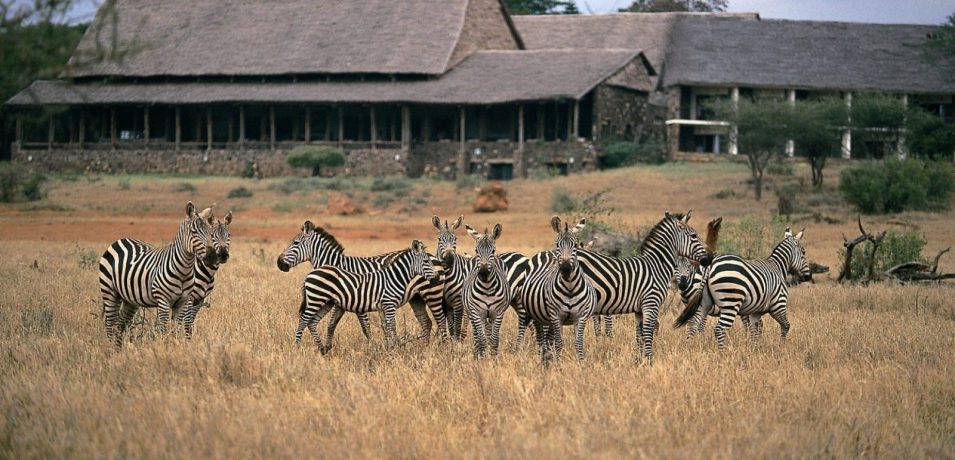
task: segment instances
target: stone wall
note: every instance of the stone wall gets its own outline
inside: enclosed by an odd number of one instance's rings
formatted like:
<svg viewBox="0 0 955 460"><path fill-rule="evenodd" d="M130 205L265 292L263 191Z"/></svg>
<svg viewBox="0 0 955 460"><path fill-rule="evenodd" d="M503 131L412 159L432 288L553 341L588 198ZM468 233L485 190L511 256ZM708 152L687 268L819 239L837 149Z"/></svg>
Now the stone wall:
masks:
<svg viewBox="0 0 955 460"><path fill-rule="evenodd" d="M523 167L526 174L532 174L537 168L551 168L555 165L566 164L569 173L595 169L596 163L596 154L593 145L587 142L543 142L531 141L524 144ZM460 144L456 142L414 144L408 163L408 174L413 177L427 176L454 179L457 174L457 162L459 155ZM495 163L514 163L515 177L520 174L521 168L517 142L508 141L492 142L469 141L465 145L466 152L465 156L468 171L471 164L485 165Z"/></svg>
<svg viewBox="0 0 955 460"><path fill-rule="evenodd" d="M654 134L655 112L649 105L649 94L629 89L604 84L597 87L595 92L594 125L595 133L598 139L603 140L612 139L631 142L639 141L646 134Z"/></svg>

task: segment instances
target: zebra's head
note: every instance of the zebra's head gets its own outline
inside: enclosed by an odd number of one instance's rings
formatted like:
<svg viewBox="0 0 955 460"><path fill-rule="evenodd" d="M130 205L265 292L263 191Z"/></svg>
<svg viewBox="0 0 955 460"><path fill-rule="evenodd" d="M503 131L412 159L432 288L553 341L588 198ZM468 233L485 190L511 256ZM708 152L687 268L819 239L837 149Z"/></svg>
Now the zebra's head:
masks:
<svg viewBox="0 0 955 460"><path fill-rule="evenodd" d="M496 247L496 241L500 236L502 232L502 226L498 222L490 233L486 227L483 234L476 231L470 227L466 226L467 231L476 241L475 257L476 267L478 271L478 276L483 280L487 280L495 266L497 266Z"/></svg>
<svg viewBox="0 0 955 460"><path fill-rule="evenodd" d="M669 223L673 225L675 229L676 252L678 256L682 256L697 262L704 267L709 265L712 260L712 254L707 250L696 231L687 224L691 217L692 209L683 215L671 215L667 210L663 223Z"/></svg>
<svg viewBox="0 0 955 460"><path fill-rule="evenodd" d="M443 226L439 217L436 214L432 219L433 226L438 230L438 238L436 250L436 256L443 261L446 267L453 262L453 257L456 252L456 245L457 239L454 231L459 228L463 220L463 215L459 217L449 225L447 220L445 220Z"/></svg>
<svg viewBox="0 0 955 460"><path fill-rule="evenodd" d="M217 257L212 240L212 227L214 224L214 219L211 208L207 208L200 212L196 212L195 206L191 201L187 203L186 210L187 217L183 224L188 226L189 241L188 246L194 256L203 263L209 266L215 265L217 261Z"/></svg>
<svg viewBox="0 0 955 460"><path fill-rule="evenodd" d="M416 275L420 275L428 280L434 279L436 275L432 257L427 251L424 243L419 240L413 240L409 252L413 261L412 266Z"/></svg>
<svg viewBox="0 0 955 460"><path fill-rule="evenodd" d="M232 220L232 213L230 210L223 219L216 219L212 229L212 245L215 251L218 264L226 263L230 256L230 239L231 235L229 227Z"/></svg>
<svg viewBox="0 0 955 460"><path fill-rule="evenodd" d="M566 277L578 268L577 261L577 250L579 245L578 233L586 226L586 219L581 219L574 227L570 227L568 223L564 222L562 229L561 224L561 220L558 216L554 216L551 220L552 228L556 234L554 254L560 270L561 274Z"/></svg>
<svg viewBox="0 0 955 460"><path fill-rule="evenodd" d="M674 279L676 282L678 289L682 292L686 291L690 286L696 267L687 257L677 257L676 264L674 271Z"/></svg>
<svg viewBox="0 0 955 460"><path fill-rule="evenodd" d="M281 271L286 272L306 260L312 260L315 242L319 236L315 226L311 221L306 220L303 225L299 234L294 237L287 247L278 257L277 266Z"/></svg>
<svg viewBox="0 0 955 460"><path fill-rule="evenodd" d="M784 259L788 264L787 268L789 272L799 277L801 281L812 281L812 274L806 256L806 250L801 244L805 229L794 235L788 226L784 233L784 238L773 252L775 254L779 251L784 255Z"/></svg>

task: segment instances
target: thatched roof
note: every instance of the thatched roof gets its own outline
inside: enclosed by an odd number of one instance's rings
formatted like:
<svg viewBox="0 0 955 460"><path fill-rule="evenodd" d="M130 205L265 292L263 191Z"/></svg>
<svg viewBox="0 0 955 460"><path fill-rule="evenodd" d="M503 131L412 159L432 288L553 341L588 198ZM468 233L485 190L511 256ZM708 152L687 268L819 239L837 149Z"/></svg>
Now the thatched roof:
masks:
<svg viewBox="0 0 955 460"><path fill-rule="evenodd" d="M686 17L703 16L708 17L727 17L739 19L758 19L758 15L754 13L617 13L600 15L564 15L514 16L513 19L527 49L630 49L643 51L651 64L660 72L663 68L665 53L670 40L671 30L678 19Z"/></svg>
<svg viewBox="0 0 955 460"><path fill-rule="evenodd" d="M63 81L38 81L12 98L7 104L24 106L43 105L128 104L286 103L422 103L445 104L484 104L561 99L580 99L596 86L616 75L626 67L646 71L649 67L641 53L630 50L540 50L536 51L484 51L473 54L440 79L401 81L265 83L211 83L191 82L167 83L70 83ZM627 87L650 91L648 71L642 89L638 83L639 79L627 78ZM641 62L639 66L627 66L634 62Z"/></svg>
<svg viewBox="0 0 955 460"><path fill-rule="evenodd" d="M923 45L928 34L937 29L932 26L777 20L742 21L710 17L685 17L676 24L663 78L663 86L682 85L712 85L843 90L864 90L933 93L955 93L955 69L926 58Z"/></svg>
<svg viewBox="0 0 955 460"><path fill-rule="evenodd" d="M158 76L263 75L332 73L441 74L445 72L461 35L470 2L482 2L483 8L471 8L472 14L503 8L498 0L286 0L278 1L242 0L117 0L116 9L118 23L115 28L120 51L133 51L120 61L90 62L89 56L96 55L97 43L108 50L113 39L112 16L102 10L81 41L65 76L114 76L135 77ZM513 34L514 47L520 38ZM503 20L499 14L494 20Z"/></svg>

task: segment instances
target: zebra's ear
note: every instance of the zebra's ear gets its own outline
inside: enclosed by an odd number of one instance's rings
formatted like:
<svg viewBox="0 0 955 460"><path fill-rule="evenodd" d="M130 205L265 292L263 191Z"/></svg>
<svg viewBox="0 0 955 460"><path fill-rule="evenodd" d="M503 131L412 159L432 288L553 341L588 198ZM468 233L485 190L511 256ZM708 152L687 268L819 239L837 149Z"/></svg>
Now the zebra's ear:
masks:
<svg viewBox="0 0 955 460"><path fill-rule="evenodd" d="M465 227L469 235L476 240L480 239L482 235L469 226L467 224Z"/></svg>
<svg viewBox="0 0 955 460"><path fill-rule="evenodd" d="M668 210L665 210L665 218L669 218L671 216Z"/></svg>
<svg viewBox="0 0 955 460"><path fill-rule="evenodd" d="M784 237L788 237L793 236L791 229L791 227L787 226L784 231Z"/></svg>
<svg viewBox="0 0 955 460"><path fill-rule="evenodd" d="M440 218L436 215L434 215L432 219L432 223L434 227L440 231L441 230L442 230Z"/></svg>
<svg viewBox="0 0 955 460"><path fill-rule="evenodd" d="M800 232L795 235L795 239L798 241L800 241L804 235L805 229L801 229Z"/></svg>
<svg viewBox="0 0 955 460"><path fill-rule="evenodd" d="M556 215L552 217L551 222L552 228L555 232L556 233L560 233L561 231L561 219L557 216Z"/></svg>
<svg viewBox="0 0 955 460"><path fill-rule="evenodd" d="M187 217L191 218L194 217L195 211L195 205L190 201L189 201L186 206L186 213Z"/></svg>
<svg viewBox="0 0 955 460"><path fill-rule="evenodd" d="M596 243L598 238L597 236L593 236L591 240L584 245L584 249L590 250L594 247Z"/></svg>
<svg viewBox="0 0 955 460"><path fill-rule="evenodd" d="M496 241L501 235L502 233L502 226L499 222L494 226L492 234L492 239Z"/></svg>
<svg viewBox="0 0 955 460"><path fill-rule="evenodd" d="M308 234L314 231L315 230L315 226L310 220L306 220L303 225L302 229L303 233Z"/></svg>
<svg viewBox="0 0 955 460"><path fill-rule="evenodd" d="M424 251L424 245L422 241L416 239L412 241L411 249L415 252L419 252L419 253Z"/></svg>
<svg viewBox="0 0 955 460"><path fill-rule="evenodd" d="M578 233L585 228L586 222L586 218L582 218L574 228L572 233L576 234Z"/></svg>
<svg viewBox="0 0 955 460"><path fill-rule="evenodd" d="M230 210L225 216L223 221L224 225L228 226L231 224L232 218L232 211Z"/></svg>
<svg viewBox="0 0 955 460"><path fill-rule="evenodd" d="M199 213L199 217L211 226L214 225L214 215L211 208L206 208Z"/></svg>
<svg viewBox="0 0 955 460"><path fill-rule="evenodd" d="M452 223L451 228L451 230L457 230L461 225L463 221L463 215L461 215Z"/></svg>
<svg viewBox="0 0 955 460"><path fill-rule="evenodd" d="M682 220L683 223L687 225L691 218L691 216L692 210L688 210L684 216Z"/></svg>

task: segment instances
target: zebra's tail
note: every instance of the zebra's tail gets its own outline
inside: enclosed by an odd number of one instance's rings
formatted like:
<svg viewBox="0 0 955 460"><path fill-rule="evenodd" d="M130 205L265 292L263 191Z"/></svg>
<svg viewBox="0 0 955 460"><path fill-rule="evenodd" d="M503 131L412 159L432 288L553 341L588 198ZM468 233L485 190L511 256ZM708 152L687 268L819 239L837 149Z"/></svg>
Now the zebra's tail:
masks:
<svg viewBox="0 0 955 460"><path fill-rule="evenodd" d="M306 290L304 286L303 285L302 294L302 300L300 306L299 313L300 317L304 311L305 311L307 303L307 299Z"/></svg>
<svg viewBox="0 0 955 460"><path fill-rule="evenodd" d="M703 293L703 289L700 289L691 296L683 310L674 322L672 327L677 328L685 326L694 315L699 308L702 301Z"/></svg>

